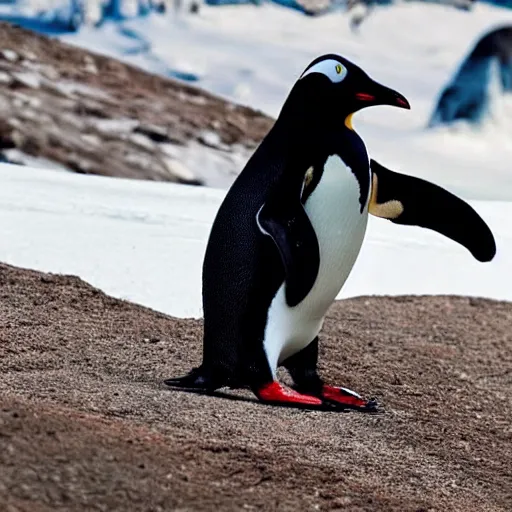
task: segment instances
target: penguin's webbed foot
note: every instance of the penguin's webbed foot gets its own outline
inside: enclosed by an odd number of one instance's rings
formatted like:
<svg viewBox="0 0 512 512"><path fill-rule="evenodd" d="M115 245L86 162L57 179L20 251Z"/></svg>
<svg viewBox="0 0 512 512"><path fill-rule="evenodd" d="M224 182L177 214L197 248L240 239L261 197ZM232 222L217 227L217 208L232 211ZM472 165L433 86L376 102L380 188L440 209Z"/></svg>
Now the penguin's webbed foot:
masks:
<svg viewBox="0 0 512 512"><path fill-rule="evenodd" d="M378 406L377 401L373 399L369 400L365 400L358 394L346 388L327 385L323 384L320 395L324 401L340 406L344 408L358 410L364 412L378 412Z"/></svg>
<svg viewBox="0 0 512 512"><path fill-rule="evenodd" d="M282 385L278 381L274 381L257 390L256 394L260 401L264 403L286 405L309 407L314 406L322 406L323 402L321 399L310 395L303 394Z"/></svg>
<svg viewBox="0 0 512 512"><path fill-rule="evenodd" d="M180 388L193 389L215 389L215 386L213 386L212 380L207 377L203 372L201 367L197 368L193 368L189 373L184 376L175 378L170 378L165 380L164 382L167 386Z"/></svg>

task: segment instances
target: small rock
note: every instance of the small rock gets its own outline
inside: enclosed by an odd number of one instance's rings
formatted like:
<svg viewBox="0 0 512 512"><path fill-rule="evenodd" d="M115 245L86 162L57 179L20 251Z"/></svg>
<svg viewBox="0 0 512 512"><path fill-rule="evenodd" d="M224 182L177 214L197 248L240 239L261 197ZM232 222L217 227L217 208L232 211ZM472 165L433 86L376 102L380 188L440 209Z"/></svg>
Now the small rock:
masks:
<svg viewBox="0 0 512 512"><path fill-rule="evenodd" d="M60 74L59 73L54 67L50 66L45 66L42 72L46 78L52 81L58 80L60 78Z"/></svg>
<svg viewBox="0 0 512 512"><path fill-rule="evenodd" d="M182 101L197 105L204 106L208 103L205 97L201 95L192 95L188 94L183 91L179 91L178 94L179 99Z"/></svg>
<svg viewBox="0 0 512 512"><path fill-rule="evenodd" d="M68 87L59 82L50 81L45 84L47 89L62 96L64 96L68 98L74 98L74 95L72 90Z"/></svg>
<svg viewBox="0 0 512 512"><path fill-rule="evenodd" d="M25 137L20 131L16 130L12 132L11 138L15 145L18 147L22 146L25 141Z"/></svg>
<svg viewBox="0 0 512 512"><path fill-rule="evenodd" d="M100 146L101 144L101 138L94 134L81 134L81 139L88 144L94 146Z"/></svg>
<svg viewBox="0 0 512 512"><path fill-rule="evenodd" d="M93 58L89 56L85 56L84 60L85 64L85 71L86 71L92 74L98 74L98 69L95 62Z"/></svg>
<svg viewBox="0 0 512 512"><path fill-rule="evenodd" d="M82 158L75 152L69 154L67 160L66 165L76 172L84 174L88 174L92 167L91 163L86 160Z"/></svg>
<svg viewBox="0 0 512 512"><path fill-rule="evenodd" d="M39 98L35 96L32 97L28 98L27 102L28 103L26 104L35 109L39 109L40 108L42 104L42 100Z"/></svg>
<svg viewBox="0 0 512 512"><path fill-rule="evenodd" d="M36 111L25 108L20 112L20 116L24 119L27 120L32 121L40 119L40 113Z"/></svg>
<svg viewBox="0 0 512 512"><path fill-rule="evenodd" d="M110 134L122 134L129 133L135 130L139 123L137 120L129 119L103 119L99 120L95 120L94 124L98 130L103 133Z"/></svg>
<svg viewBox="0 0 512 512"><path fill-rule="evenodd" d="M153 167L154 163L149 155L142 152L136 153L129 153L124 155L124 161L131 165L142 167Z"/></svg>
<svg viewBox="0 0 512 512"><path fill-rule="evenodd" d="M17 53L14 51L9 49L5 49L0 52L3 57L7 60L13 62L17 61L19 57Z"/></svg>
<svg viewBox="0 0 512 512"><path fill-rule="evenodd" d="M193 172L189 169L183 164L177 160L172 159L168 158L163 158L163 162L165 166L172 175L176 176L179 180L187 183L197 181L196 177Z"/></svg>
<svg viewBox="0 0 512 512"><path fill-rule="evenodd" d="M154 143L148 138L140 133L133 133L129 138L133 143L146 149L153 150L155 147Z"/></svg>
<svg viewBox="0 0 512 512"><path fill-rule="evenodd" d="M31 61L27 59L23 59L21 62L21 66L33 70L40 70L41 66L41 64Z"/></svg>
<svg viewBox="0 0 512 512"><path fill-rule="evenodd" d="M87 66L86 64L85 70L86 72L97 75L98 74L98 70L96 66L89 64Z"/></svg>
<svg viewBox="0 0 512 512"><path fill-rule="evenodd" d="M210 130L205 130L199 134L199 140L205 145L217 149L221 148L222 144L221 139L218 133Z"/></svg>
<svg viewBox="0 0 512 512"><path fill-rule="evenodd" d="M176 146L175 146L171 144L163 144L158 147L166 154L166 155L172 158L177 158L179 154L178 150L177 150Z"/></svg>
<svg viewBox="0 0 512 512"><path fill-rule="evenodd" d="M35 89L39 89L41 85L41 75L31 72L18 72L13 74L14 79L23 85Z"/></svg>
<svg viewBox="0 0 512 512"><path fill-rule="evenodd" d="M54 90L62 95L73 98L77 95L97 99L103 99L107 100L111 98L105 91L88 85L70 81L60 81L58 82L48 82L47 85L50 89Z"/></svg>
<svg viewBox="0 0 512 512"><path fill-rule="evenodd" d="M151 140L157 143L167 143L171 141L167 133L167 129L163 126L144 124L146 125L139 125L134 129L134 133L142 134L147 137Z"/></svg>
<svg viewBox="0 0 512 512"><path fill-rule="evenodd" d="M34 61L38 59L37 58L36 54L31 51L25 51L24 54L24 56L26 59Z"/></svg>
<svg viewBox="0 0 512 512"><path fill-rule="evenodd" d="M7 73L3 72L0 72L0 84L4 84L8 85L12 83L13 82L13 78Z"/></svg>
<svg viewBox="0 0 512 512"><path fill-rule="evenodd" d="M16 118L11 118L6 122L10 125L9 126L16 128L21 128L22 124L20 120Z"/></svg>

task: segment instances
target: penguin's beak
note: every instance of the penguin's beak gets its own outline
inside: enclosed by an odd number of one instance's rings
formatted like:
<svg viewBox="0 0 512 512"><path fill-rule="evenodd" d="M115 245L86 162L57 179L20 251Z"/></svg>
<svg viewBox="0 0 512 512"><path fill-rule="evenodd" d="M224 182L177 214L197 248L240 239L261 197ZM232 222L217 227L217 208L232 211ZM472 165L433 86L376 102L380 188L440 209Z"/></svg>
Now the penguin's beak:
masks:
<svg viewBox="0 0 512 512"><path fill-rule="evenodd" d="M410 105L407 99L403 95L392 89L373 81L372 80L367 91L361 92L356 92L355 97L362 108L374 105L389 105L410 110Z"/></svg>

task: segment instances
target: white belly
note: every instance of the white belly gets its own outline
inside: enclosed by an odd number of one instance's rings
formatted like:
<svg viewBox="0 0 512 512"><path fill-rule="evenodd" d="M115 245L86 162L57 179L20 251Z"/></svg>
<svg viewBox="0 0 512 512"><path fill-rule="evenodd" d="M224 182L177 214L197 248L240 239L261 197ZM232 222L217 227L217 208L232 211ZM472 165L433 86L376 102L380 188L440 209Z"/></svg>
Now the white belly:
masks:
<svg viewBox="0 0 512 512"><path fill-rule="evenodd" d="M307 346L319 334L326 312L337 296L349 275L359 253L365 234L368 216L367 203L361 214L359 184L353 173L338 156L333 155L328 158L321 179L305 204L305 209L317 235L320 249L320 263L318 276L311 290L301 303L291 309L286 303L283 282L270 306L265 331L264 346L271 369L274 374L279 363Z"/></svg>

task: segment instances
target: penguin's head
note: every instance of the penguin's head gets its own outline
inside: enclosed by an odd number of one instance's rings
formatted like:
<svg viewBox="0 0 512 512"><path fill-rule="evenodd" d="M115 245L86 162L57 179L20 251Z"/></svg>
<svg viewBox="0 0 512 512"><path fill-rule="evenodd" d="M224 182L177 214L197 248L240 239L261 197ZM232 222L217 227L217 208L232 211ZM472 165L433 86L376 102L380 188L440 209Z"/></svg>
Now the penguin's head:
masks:
<svg viewBox="0 0 512 512"><path fill-rule="evenodd" d="M288 107L292 107L296 114L306 115L309 121L316 120L329 124L341 121L351 128L350 119L352 114L366 107L381 105L389 105L401 108L410 109L409 102L402 94L375 81L359 67L341 56L334 54L326 54L315 59L306 68L294 86L287 101Z"/></svg>

